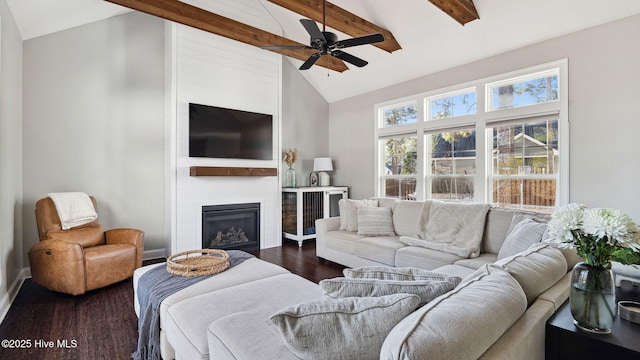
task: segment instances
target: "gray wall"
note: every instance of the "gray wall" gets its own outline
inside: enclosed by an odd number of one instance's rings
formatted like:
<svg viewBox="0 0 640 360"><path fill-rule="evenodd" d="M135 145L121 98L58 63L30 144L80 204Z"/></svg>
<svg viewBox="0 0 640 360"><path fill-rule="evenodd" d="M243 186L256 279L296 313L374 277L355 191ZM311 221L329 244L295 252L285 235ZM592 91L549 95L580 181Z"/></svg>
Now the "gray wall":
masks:
<svg viewBox="0 0 640 360"><path fill-rule="evenodd" d="M285 58L283 64L283 75L282 84L283 88L282 121L282 149L297 148L299 159L293 167L296 171L297 186L309 186L309 175L313 167L313 158L328 156L329 152L328 129L329 105L319 93L313 88L293 65ZM282 168L287 168L285 163Z"/></svg>
<svg viewBox="0 0 640 360"><path fill-rule="evenodd" d="M334 175L340 184L350 185L352 198L364 198L374 195L374 145L374 103L386 101L565 58L569 59L570 181L570 201L583 203L589 206L617 208L627 213L636 221L640 221L640 187L635 184L640 177L640 169L637 158L640 153L639 129L640 115L637 109L640 75L640 46L635 35L640 34L640 15L628 18L533 45L466 65L330 104L329 144L332 157L339 159L340 169ZM358 142L353 142L354 134L358 134Z"/></svg>
<svg viewBox="0 0 640 360"><path fill-rule="evenodd" d="M23 266L22 222L21 211L22 183L22 129L21 125L22 109L22 40L5 0L0 0L0 20L1 24L0 53L0 165L1 169L0 174L0 315L3 316L8 306L9 288L17 278ZM18 289L12 289L14 294Z"/></svg>
<svg viewBox="0 0 640 360"><path fill-rule="evenodd" d="M164 27L161 19L132 11L127 14L33 39L24 42L23 184L25 251L38 240L34 212L34 203L49 192L82 191L97 197L99 218L105 229L117 227L133 227L145 230L145 250L163 249L165 236L164 188Z"/></svg>

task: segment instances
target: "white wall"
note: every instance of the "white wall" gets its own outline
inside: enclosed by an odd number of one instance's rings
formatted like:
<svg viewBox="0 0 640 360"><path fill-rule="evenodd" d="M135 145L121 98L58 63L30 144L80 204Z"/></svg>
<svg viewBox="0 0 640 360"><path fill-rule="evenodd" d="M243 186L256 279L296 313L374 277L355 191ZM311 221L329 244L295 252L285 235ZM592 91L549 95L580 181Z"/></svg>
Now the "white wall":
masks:
<svg viewBox="0 0 640 360"><path fill-rule="evenodd" d="M282 135L282 149L298 148L298 161L292 166L296 172L297 186L309 186L309 174L313 171L313 158L328 156L329 152L328 131L329 105L313 87L309 84L296 67L292 65L290 61L286 60L283 63L283 75L282 80L283 84ZM283 172L288 168L285 163L281 163Z"/></svg>
<svg viewBox="0 0 640 360"><path fill-rule="evenodd" d="M174 61L172 81L167 90L174 93L172 118L167 146L173 149L168 155L176 160L169 159L171 176L173 184L170 191L172 195L172 225L170 253L202 248L202 206L259 202L261 206L261 248L280 246L281 241L280 220L280 180L278 176L260 177L193 177L189 175L189 166L256 167L278 168L280 157L281 66L282 60L280 55L222 37L181 25L171 25L170 33ZM273 160L257 160L190 158L188 151L189 120L188 103L209 105L273 115L274 133ZM270 17L261 5L253 0L221 1L210 4L197 4L207 10L247 23L254 23L253 19L261 19L262 26L275 33L281 31L277 25L263 22Z"/></svg>
<svg viewBox="0 0 640 360"><path fill-rule="evenodd" d="M0 319L4 317L12 298L16 295L20 278L20 272L23 266L22 219L21 211L22 203L22 130L21 124L22 110L22 76L23 72L22 59L22 40L5 0L0 0L0 156L0 165L2 169L0 173Z"/></svg>
<svg viewBox="0 0 640 360"><path fill-rule="evenodd" d="M105 229L116 227L133 227L145 230L145 251L164 250L165 229L164 198L164 63L163 20L142 13L133 12L33 39L24 42L23 162L24 231L25 267L27 250L38 241L34 212L35 202L49 192L68 191L83 191L97 197L99 218Z"/></svg>
<svg viewBox="0 0 640 360"><path fill-rule="evenodd" d="M374 104L419 93L565 58L569 58L570 183L570 201L583 203L589 206L618 208L640 222L640 187L635 184L640 175L637 157L640 152L639 130L640 114L637 109L638 87L640 80L640 48L635 35L640 33L640 15L628 18L526 47L466 65L330 104L329 142L331 154L341 168L333 175L338 183L351 186L351 198L364 198L374 195L374 144L373 140ZM362 140L354 143L354 133Z"/></svg>

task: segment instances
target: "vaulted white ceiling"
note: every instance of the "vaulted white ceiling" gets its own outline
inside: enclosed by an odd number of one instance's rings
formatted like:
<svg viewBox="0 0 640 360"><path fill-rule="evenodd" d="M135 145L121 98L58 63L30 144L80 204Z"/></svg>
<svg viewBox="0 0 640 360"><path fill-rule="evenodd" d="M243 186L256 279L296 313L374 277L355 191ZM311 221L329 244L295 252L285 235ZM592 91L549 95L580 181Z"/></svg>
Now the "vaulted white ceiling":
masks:
<svg viewBox="0 0 640 360"><path fill-rule="evenodd" d="M402 47L399 51L388 53L372 46L358 46L347 51L370 62L365 68L350 67L348 71L338 73L316 66L301 73L329 103L484 58L572 32L640 13L640 0L473 0L481 18L462 26L426 0L332 0L331 2L378 25L391 31ZM25 40L121 14L129 10L101 0L7 0L22 36ZM263 0L256 0L280 23L284 37L303 43L308 43L308 36L299 22L301 16ZM287 59L298 68L303 62L293 59ZM337 32L339 39L350 37ZM216 0L198 0L203 2Z"/></svg>

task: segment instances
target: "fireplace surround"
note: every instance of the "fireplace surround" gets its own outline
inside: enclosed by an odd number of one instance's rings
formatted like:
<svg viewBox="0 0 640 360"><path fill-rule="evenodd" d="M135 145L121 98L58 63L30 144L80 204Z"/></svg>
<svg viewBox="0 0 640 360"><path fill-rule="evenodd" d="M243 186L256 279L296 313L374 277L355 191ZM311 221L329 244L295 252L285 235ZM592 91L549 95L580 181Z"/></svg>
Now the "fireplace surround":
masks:
<svg viewBox="0 0 640 360"><path fill-rule="evenodd" d="M260 203L243 203L241 204L235 204L213 205L202 206L202 248L207 248L227 250L243 250L248 251L260 249Z"/></svg>

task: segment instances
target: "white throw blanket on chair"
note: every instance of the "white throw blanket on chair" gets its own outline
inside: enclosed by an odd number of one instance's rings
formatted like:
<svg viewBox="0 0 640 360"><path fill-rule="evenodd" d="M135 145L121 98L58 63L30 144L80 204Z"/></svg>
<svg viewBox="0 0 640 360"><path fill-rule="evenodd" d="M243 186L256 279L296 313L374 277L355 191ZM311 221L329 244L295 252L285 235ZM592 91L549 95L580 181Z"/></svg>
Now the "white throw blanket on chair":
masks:
<svg viewBox="0 0 640 360"><path fill-rule="evenodd" d="M46 195L51 198L56 208L63 230L67 230L74 227L86 224L97 219L97 214L90 198L86 193L80 192L64 192L60 193L50 193Z"/></svg>

